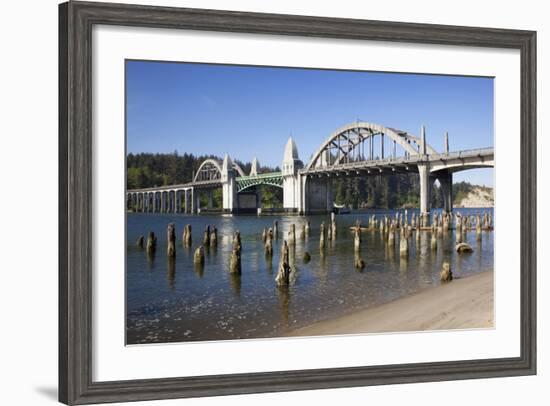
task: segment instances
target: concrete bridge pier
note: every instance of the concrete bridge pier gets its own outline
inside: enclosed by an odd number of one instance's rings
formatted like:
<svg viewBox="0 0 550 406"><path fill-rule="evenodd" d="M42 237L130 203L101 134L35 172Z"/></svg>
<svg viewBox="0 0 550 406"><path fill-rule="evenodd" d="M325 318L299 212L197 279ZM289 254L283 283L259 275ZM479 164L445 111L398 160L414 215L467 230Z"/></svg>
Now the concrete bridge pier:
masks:
<svg viewBox="0 0 550 406"><path fill-rule="evenodd" d="M453 181L452 172L445 171L437 174L437 178L440 184L441 190L443 194L443 205L445 212L450 213L453 209L453 204L452 187Z"/></svg>
<svg viewBox="0 0 550 406"><path fill-rule="evenodd" d="M304 166L302 161L299 158L297 147L292 137L290 136L285 147L284 155L282 165L283 187L283 206L286 211L292 212L301 211L300 209L303 191L302 186L301 177L298 172Z"/></svg>
<svg viewBox="0 0 550 406"><path fill-rule="evenodd" d="M237 188L236 185L236 174L230 157L226 154L223 161L221 173L222 193L222 207L224 212L232 213L238 210Z"/></svg>
<svg viewBox="0 0 550 406"><path fill-rule="evenodd" d="M420 211L422 218L422 226L429 226L425 221L429 220L430 205L431 199L431 182L433 181L430 176L430 173L428 164L418 164L418 169L420 181Z"/></svg>
<svg viewBox="0 0 550 406"><path fill-rule="evenodd" d="M307 214L322 213L327 213L332 211L334 198L331 178L325 175L317 176L314 175L309 177L305 182L304 198L305 202L303 211Z"/></svg>
<svg viewBox="0 0 550 406"><path fill-rule="evenodd" d="M193 199L194 213L199 213L200 211L201 206L200 205L200 194L198 190L194 193Z"/></svg>

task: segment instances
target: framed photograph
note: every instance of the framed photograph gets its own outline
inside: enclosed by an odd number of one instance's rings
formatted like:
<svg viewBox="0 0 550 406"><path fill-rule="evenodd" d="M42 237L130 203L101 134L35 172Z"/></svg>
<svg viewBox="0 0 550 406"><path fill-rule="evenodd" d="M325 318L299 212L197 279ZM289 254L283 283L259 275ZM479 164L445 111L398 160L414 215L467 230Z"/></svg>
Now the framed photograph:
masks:
<svg viewBox="0 0 550 406"><path fill-rule="evenodd" d="M59 6L59 184L60 252L59 401L70 404L161 399L524 375L536 374L536 32L528 31L68 1Z"/></svg>

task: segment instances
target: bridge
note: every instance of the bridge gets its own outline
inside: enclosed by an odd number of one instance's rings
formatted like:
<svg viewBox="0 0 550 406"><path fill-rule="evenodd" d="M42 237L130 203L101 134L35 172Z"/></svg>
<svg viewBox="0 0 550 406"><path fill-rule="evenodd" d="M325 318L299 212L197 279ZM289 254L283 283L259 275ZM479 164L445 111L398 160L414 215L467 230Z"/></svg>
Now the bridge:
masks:
<svg viewBox="0 0 550 406"><path fill-rule="evenodd" d="M365 122L354 122L335 131L322 143L306 165L300 160L297 147L292 137L286 143L280 172L260 173L258 160L254 158L249 175L226 154L222 162L212 159L203 161L190 183L132 190L127 190L127 203L139 212L184 213L200 213L200 194L207 195L206 209L213 209L213 192L221 187L223 212L236 213L260 207L261 198L258 186L269 185L283 189L283 206L285 211L302 214L323 213L332 211L334 199L331 180L340 177L361 177L387 175L399 173L417 173L420 181L420 212L426 215L430 210L432 184L438 179L443 195L444 210L452 212L452 174L467 169L494 167L494 152L493 147L449 152L449 134L444 135L444 152L438 152L426 142L426 133L423 125L419 137L401 130Z"/></svg>

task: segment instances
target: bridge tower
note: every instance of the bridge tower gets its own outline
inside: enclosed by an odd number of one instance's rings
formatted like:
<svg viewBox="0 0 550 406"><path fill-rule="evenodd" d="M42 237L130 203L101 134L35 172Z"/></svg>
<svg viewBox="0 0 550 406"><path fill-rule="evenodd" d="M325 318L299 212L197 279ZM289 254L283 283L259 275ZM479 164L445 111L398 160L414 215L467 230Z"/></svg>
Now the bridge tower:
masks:
<svg viewBox="0 0 550 406"><path fill-rule="evenodd" d="M237 200L236 181L236 176L235 172L231 158L226 154L223 161L221 173L222 191L222 207L224 211L232 213L234 211L238 208Z"/></svg>
<svg viewBox="0 0 550 406"><path fill-rule="evenodd" d="M255 156L252 162L249 176L257 176L259 172L259 162Z"/></svg>
<svg viewBox="0 0 550 406"><path fill-rule="evenodd" d="M282 166L283 186L283 206L286 211L298 211L300 207L301 197L301 184L298 170L303 168L303 164L299 157L297 147L291 136L287 142L285 148Z"/></svg>

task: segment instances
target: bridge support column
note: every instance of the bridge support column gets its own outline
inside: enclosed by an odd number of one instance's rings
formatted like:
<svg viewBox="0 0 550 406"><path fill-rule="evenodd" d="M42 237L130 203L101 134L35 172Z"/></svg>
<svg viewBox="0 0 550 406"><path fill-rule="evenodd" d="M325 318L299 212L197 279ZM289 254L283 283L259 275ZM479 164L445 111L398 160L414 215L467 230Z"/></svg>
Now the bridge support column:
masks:
<svg viewBox="0 0 550 406"><path fill-rule="evenodd" d="M453 209L452 183L453 181L452 172L446 172L437 175L443 195L443 205L445 212L450 213Z"/></svg>
<svg viewBox="0 0 550 406"><path fill-rule="evenodd" d="M418 168L420 180L420 212L422 216L423 221L422 226L429 226L425 221L429 221L430 204L431 200L430 191L431 190L430 183L431 182L429 168L427 164L418 164Z"/></svg>
<svg viewBox="0 0 550 406"><path fill-rule="evenodd" d="M300 210L302 191L302 186L301 177L298 172L299 170L303 168L303 164L299 157L297 147L292 138L289 138L285 147L284 155L282 164L283 186L283 206L286 211L295 212Z"/></svg>
<svg viewBox="0 0 550 406"><path fill-rule="evenodd" d="M304 201L303 210L305 214L326 213L333 211L333 203L332 182L331 178L325 175L318 176L314 175L308 178L305 182L305 187L303 192L304 196Z"/></svg>
<svg viewBox="0 0 550 406"><path fill-rule="evenodd" d="M190 192L186 189L184 189L183 192L183 213L187 214L189 212L188 197L188 192Z"/></svg>
<svg viewBox="0 0 550 406"><path fill-rule="evenodd" d="M223 161L221 174L222 192L222 207L225 212L233 213L238 210L237 190L236 185L236 175L230 157L226 154Z"/></svg>

